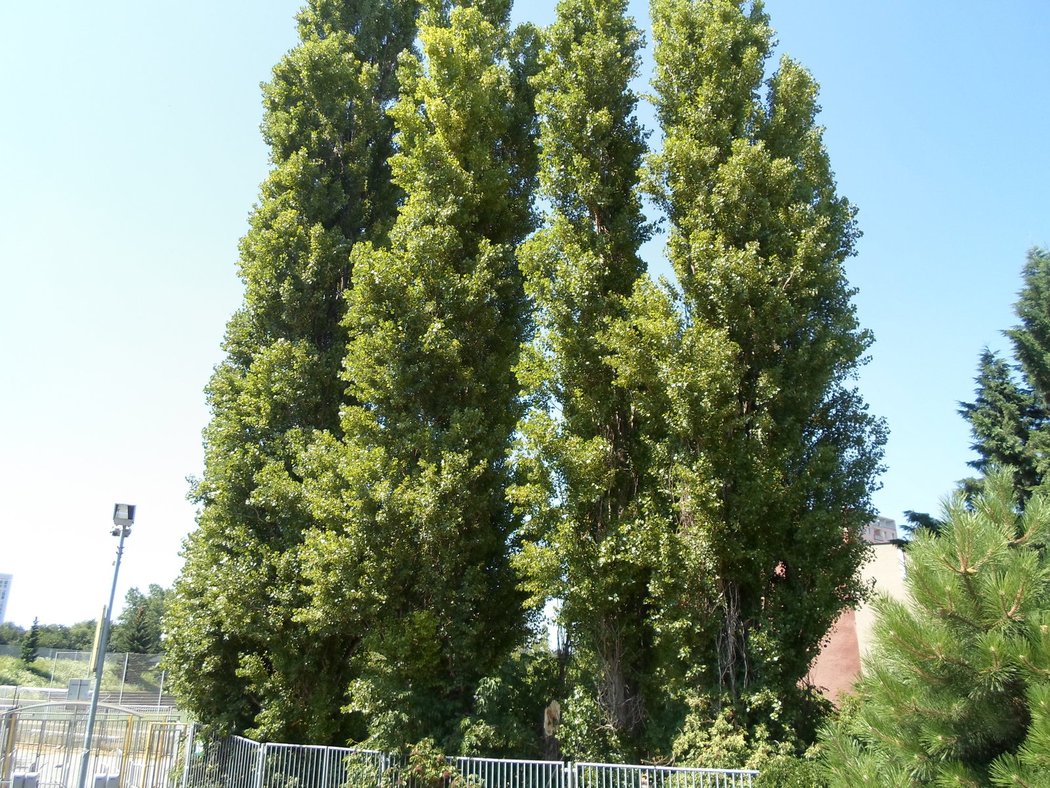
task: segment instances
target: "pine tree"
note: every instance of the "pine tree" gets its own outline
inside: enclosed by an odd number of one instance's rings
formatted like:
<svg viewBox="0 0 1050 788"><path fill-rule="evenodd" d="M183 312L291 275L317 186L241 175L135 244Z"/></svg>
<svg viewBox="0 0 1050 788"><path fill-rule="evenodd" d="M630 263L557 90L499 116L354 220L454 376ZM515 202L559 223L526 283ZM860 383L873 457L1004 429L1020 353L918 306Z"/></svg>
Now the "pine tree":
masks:
<svg viewBox="0 0 1050 788"><path fill-rule="evenodd" d="M530 394L533 409L523 427L528 451L518 462L524 477L515 494L530 513L529 546L522 558L538 600L560 599L559 621L568 633L575 695L563 711L566 747L587 755L587 734L578 730L578 720L588 715L578 707L596 697L609 740L598 752L629 749L643 729L651 643L647 604L649 567L644 559L642 514L638 507L639 465L645 462L628 390L616 386L603 336L613 321L625 318L627 300L645 269L637 250L648 235L636 182L646 144L634 114L637 100L628 83L637 73L641 34L626 17L624 0L561 0L554 26L549 30L536 107L541 114L541 186L552 207L545 226L521 251L528 290L536 309L539 332L522 365L521 374Z"/></svg>
<svg viewBox="0 0 1050 788"><path fill-rule="evenodd" d="M1043 249L1034 248L1029 251L1022 273L1024 284L1015 307L1022 324L1006 332L1014 344L1015 354L1033 389L1043 403L1050 402L1050 253Z"/></svg>
<svg viewBox="0 0 1050 788"><path fill-rule="evenodd" d="M343 743L352 732L333 699L339 697L347 679L347 653L355 633L339 633L323 640L312 635L293 619L300 605L297 547L312 520L302 496L302 454L322 436L341 433L340 408L347 403L340 374L348 334L342 322L351 275L350 252L361 241L382 242L392 222L401 192L391 183L387 161L392 149L392 124L384 112L397 93L396 58L415 38L413 0L311 0L297 18L301 43L282 59L264 90L265 115L263 130L274 163L240 248L240 272L245 284L245 304L229 321L225 343L226 359L217 369L207 391L213 417L205 432L205 473L192 492L200 507L199 526L185 545L186 565L176 585L167 623L173 686L185 708L219 729L247 731L277 740Z"/></svg>
<svg viewBox="0 0 1050 788"><path fill-rule="evenodd" d="M855 574L865 550L858 533L871 512L870 497L885 441L883 425L869 414L852 381L872 338L858 326L843 268L858 235L852 206L837 193L816 117L817 85L803 68L785 56L762 91L772 32L761 2L658 0L653 5L658 115L664 132L664 149L652 162L654 192L670 219L669 255L682 291L678 305L648 294L636 299L635 335L641 348L655 325L667 325L674 340L662 366L685 371L671 374L652 408L667 408L668 432L653 451L666 462L664 478L677 531L662 549L672 560L660 584L659 635L680 656L677 681L700 697L728 698L746 719L746 700L765 689L787 707L833 619L862 592ZM623 362L641 371L648 361Z"/></svg>
<svg viewBox="0 0 1050 788"><path fill-rule="evenodd" d="M147 595L142 594L137 588L130 589L126 595L124 608L113 628L107 650L113 652L129 652L139 654L159 654L163 650L162 637L163 618L167 602L168 591L155 584L150 584Z"/></svg>
<svg viewBox="0 0 1050 788"><path fill-rule="evenodd" d="M309 486L320 526L311 532L301 554L311 604L302 617L316 633L354 631L355 678L345 688L348 710L363 716L371 743L388 748L432 736L446 751L459 745L461 721L473 713L476 688L523 639L522 605L507 553L517 523L505 499L510 439L521 411L513 369L528 324L525 297L513 249L534 224L529 204L536 166L530 130L533 111L526 83L531 61L527 34L512 40L507 30L509 2L448 4L435 0L424 5L419 36L422 57L405 57L400 65L401 96L390 112L397 126L398 152L390 160L394 181L406 195L386 245L363 243L352 251L353 283L346 322L349 335L344 376L354 402L342 411L343 438L318 447L313 456L317 467L333 469Z"/></svg>
<svg viewBox="0 0 1050 788"><path fill-rule="evenodd" d="M876 603L875 645L867 660L854 707L824 733L825 759L832 785L1045 785L1050 764L1050 566L1045 550L1050 534L1050 498L1038 491L1020 515L1010 473L993 471L969 504L960 492L945 509L945 525L940 535L919 531L909 548L906 584L910 598L908 604L881 597Z"/></svg>
<svg viewBox="0 0 1050 788"><path fill-rule="evenodd" d="M980 456L969 464L981 472L992 465L1009 466L1013 472L1015 489L1023 502L1032 491L1043 484L1050 466L1050 253L1040 249L1031 249L1022 273L1024 283L1014 308L1021 323L1006 332L1011 341L1015 362L1013 366L987 349L980 355L975 402L961 404L960 413L969 422L974 439L971 446Z"/></svg>
<svg viewBox="0 0 1050 788"><path fill-rule="evenodd" d="M1033 391L1017 383L1009 365L999 356L986 349L982 354L977 377L977 396L975 402L962 404L959 411L970 424L974 440L970 447L980 456L969 464L983 474L992 466L1006 466L1012 469L1015 489L1024 497L1041 482L1041 475L1033 449L1038 442L1032 442L1032 436L1047 418Z"/></svg>
<svg viewBox="0 0 1050 788"><path fill-rule="evenodd" d="M40 636L40 626L37 618L34 618L30 630L23 635L20 644L20 657L23 663L27 665L32 665L38 657L38 651Z"/></svg>

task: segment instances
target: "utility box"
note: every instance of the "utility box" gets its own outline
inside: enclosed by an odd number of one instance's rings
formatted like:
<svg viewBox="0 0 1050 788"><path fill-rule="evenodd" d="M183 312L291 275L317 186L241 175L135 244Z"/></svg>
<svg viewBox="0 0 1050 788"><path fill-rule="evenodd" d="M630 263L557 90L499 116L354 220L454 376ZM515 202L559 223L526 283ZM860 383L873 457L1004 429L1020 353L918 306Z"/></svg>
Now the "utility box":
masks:
<svg viewBox="0 0 1050 788"><path fill-rule="evenodd" d="M119 788L119 775L114 774L112 775L94 775L93 788Z"/></svg>
<svg viewBox="0 0 1050 788"><path fill-rule="evenodd" d="M67 701L89 701L92 693L91 679L70 679L68 683L67 692Z"/></svg>
<svg viewBox="0 0 1050 788"><path fill-rule="evenodd" d="M39 784L39 775L36 773L26 773L24 774L14 773L11 784L12 788L38 788Z"/></svg>

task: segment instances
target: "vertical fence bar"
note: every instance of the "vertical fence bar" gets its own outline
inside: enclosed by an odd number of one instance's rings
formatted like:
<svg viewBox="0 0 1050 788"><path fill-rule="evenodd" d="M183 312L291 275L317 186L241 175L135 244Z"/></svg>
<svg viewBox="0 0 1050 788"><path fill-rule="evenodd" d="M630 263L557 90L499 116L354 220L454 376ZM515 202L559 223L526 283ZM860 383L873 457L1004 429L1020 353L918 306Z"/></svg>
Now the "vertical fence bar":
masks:
<svg viewBox="0 0 1050 788"><path fill-rule="evenodd" d="M266 745L261 743L258 747L256 757L256 772L254 776L253 784L254 788L262 788L265 769L265 765Z"/></svg>
<svg viewBox="0 0 1050 788"><path fill-rule="evenodd" d="M182 775L181 788L188 788L190 764L191 759L195 742L196 724L191 723L186 730L186 734L183 738L183 770Z"/></svg>

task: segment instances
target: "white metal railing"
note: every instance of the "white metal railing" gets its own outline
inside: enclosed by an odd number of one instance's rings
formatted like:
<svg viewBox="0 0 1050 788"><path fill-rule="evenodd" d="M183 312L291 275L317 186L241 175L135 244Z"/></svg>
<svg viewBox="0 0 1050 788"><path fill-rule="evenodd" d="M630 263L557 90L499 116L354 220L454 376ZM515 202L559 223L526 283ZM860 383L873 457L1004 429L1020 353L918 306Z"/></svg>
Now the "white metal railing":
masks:
<svg viewBox="0 0 1050 788"><path fill-rule="evenodd" d="M557 761L508 760L484 758L457 757L447 759L451 765L455 765L459 774L470 780L472 777L477 784L489 788L560 788L566 784L567 775L565 763Z"/></svg>
<svg viewBox="0 0 1050 788"><path fill-rule="evenodd" d="M186 761L181 788L381 788L396 786L412 787L413 781L402 757L372 750L304 745L261 743L239 737L197 743L191 748ZM481 788L751 788L759 772L752 770L730 770L609 764L457 757L447 757L452 772L467 779L469 785Z"/></svg>
<svg viewBox="0 0 1050 788"><path fill-rule="evenodd" d="M576 763L571 766L574 771L572 788L750 788L759 772L752 770L707 769L695 768L601 764L596 763Z"/></svg>
<svg viewBox="0 0 1050 788"><path fill-rule="evenodd" d="M261 780L262 786L309 786L317 788L339 788L350 785L380 785L384 777L401 764L390 756L378 751L331 747L281 744L265 744L261 760L263 773Z"/></svg>
<svg viewBox="0 0 1050 788"><path fill-rule="evenodd" d="M222 739L203 742L199 741L189 747L181 783L184 788L191 786L195 788L257 788L261 774L261 760L265 745L240 737L229 737Z"/></svg>

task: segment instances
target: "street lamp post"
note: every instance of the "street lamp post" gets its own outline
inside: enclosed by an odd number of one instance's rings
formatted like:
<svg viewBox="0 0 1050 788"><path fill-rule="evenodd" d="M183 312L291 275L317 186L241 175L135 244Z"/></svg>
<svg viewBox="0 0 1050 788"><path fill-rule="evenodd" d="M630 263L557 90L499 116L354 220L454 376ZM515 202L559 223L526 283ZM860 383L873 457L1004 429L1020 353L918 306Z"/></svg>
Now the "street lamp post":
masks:
<svg viewBox="0 0 1050 788"><path fill-rule="evenodd" d="M115 504L113 516L114 526L110 534L119 537L116 559L108 605L105 610L93 666L95 673L94 689L92 694L81 759L78 788L85 788L95 722L109 632L111 613L113 606L125 538L129 535L135 518L135 506L127 504Z"/></svg>

